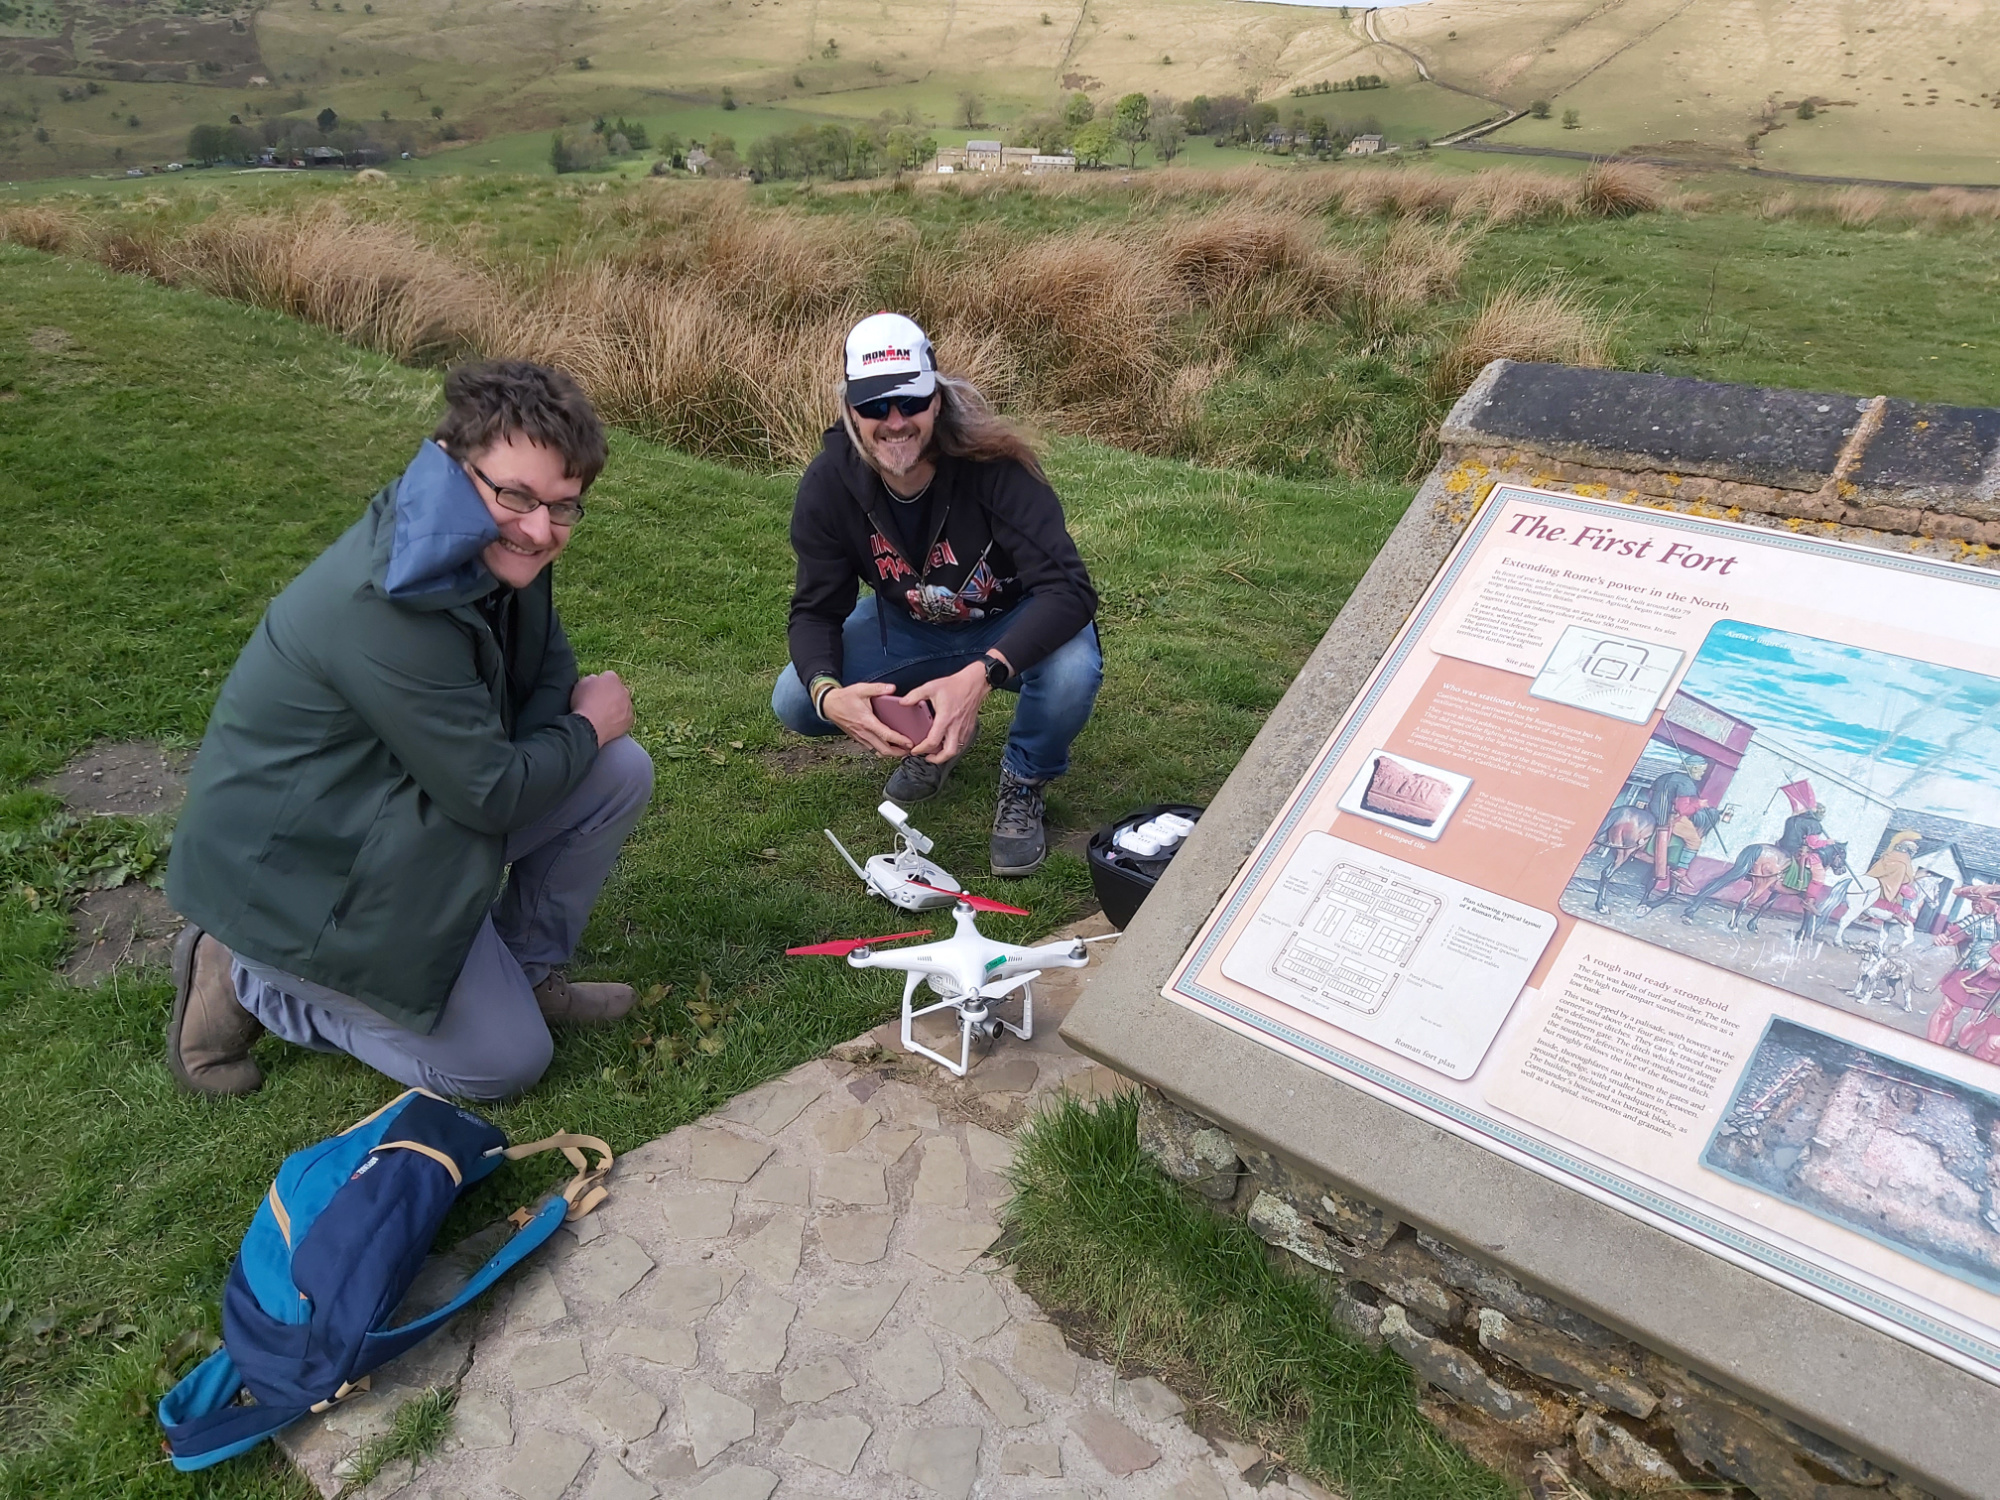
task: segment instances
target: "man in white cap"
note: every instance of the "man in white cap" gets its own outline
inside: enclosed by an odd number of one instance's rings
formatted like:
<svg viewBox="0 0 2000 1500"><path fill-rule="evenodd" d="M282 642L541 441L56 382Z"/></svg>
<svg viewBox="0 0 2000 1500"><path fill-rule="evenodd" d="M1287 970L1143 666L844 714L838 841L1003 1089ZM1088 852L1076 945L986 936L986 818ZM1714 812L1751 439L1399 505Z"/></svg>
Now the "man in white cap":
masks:
<svg viewBox="0 0 2000 1500"><path fill-rule="evenodd" d="M1069 747L1091 714L1102 673L1094 588L1034 451L968 382L939 374L930 340L913 320L885 311L861 320L846 338L841 419L801 478L790 529L798 570L789 623L790 663L775 687L772 708L783 723L804 734L848 736L885 757L901 757L884 795L905 807L936 795L976 732L980 705L998 687L1020 695L1004 752L990 853L995 875L1022 876L1038 869L1046 854L1043 787L1068 769ZM926 729L902 733L877 716L878 699L902 706L927 705L935 717Z"/></svg>

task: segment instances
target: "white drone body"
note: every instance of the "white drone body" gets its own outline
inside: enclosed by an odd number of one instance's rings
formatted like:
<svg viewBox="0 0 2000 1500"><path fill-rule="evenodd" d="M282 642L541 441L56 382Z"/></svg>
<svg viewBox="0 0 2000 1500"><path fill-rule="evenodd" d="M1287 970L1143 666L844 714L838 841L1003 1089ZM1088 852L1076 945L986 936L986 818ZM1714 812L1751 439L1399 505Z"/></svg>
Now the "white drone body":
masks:
<svg viewBox="0 0 2000 1500"><path fill-rule="evenodd" d="M963 900L954 906L956 930L950 939L883 951L860 945L846 955L851 967L901 970L907 974L902 1003L902 1041L907 1050L934 1060L956 1076L964 1077L970 1068L973 1042L991 1043L1005 1030L1024 1040L1032 1037L1032 983L1048 967L1081 968L1089 961L1085 940L1073 938L1029 948L1016 947L986 938L977 930L975 908ZM957 1061L925 1046L913 1035L913 1020L949 1006L957 1007L962 1046ZM1021 1020L1018 1026L993 1014L993 1005L1016 994L1021 1002ZM920 1007L914 1005L919 987L925 982L940 999Z"/></svg>
<svg viewBox="0 0 2000 1500"><path fill-rule="evenodd" d="M910 824L907 813L893 802L883 801L877 810L896 832L896 851L870 857L863 868L830 830L822 830L868 889L901 909L919 911L951 905L963 887L949 873L924 856L934 847L933 841Z"/></svg>

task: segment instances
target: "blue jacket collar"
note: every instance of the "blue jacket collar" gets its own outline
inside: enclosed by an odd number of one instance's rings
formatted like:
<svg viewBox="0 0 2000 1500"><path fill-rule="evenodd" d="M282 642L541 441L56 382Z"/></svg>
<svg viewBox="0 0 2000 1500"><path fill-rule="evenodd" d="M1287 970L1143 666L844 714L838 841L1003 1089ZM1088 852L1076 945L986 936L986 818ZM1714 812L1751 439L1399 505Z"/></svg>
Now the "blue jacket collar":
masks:
<svg viewBox="0 0 2000 1500"><path fill-rule="evenodd" d="M426 440L402 476L392 485L393 535L386 561L377 580L384 594L397 602L430 609L451 608L484 595L498 584L481 560L482 551L501 535L476 487L457 462L434 441Z"/></svg>

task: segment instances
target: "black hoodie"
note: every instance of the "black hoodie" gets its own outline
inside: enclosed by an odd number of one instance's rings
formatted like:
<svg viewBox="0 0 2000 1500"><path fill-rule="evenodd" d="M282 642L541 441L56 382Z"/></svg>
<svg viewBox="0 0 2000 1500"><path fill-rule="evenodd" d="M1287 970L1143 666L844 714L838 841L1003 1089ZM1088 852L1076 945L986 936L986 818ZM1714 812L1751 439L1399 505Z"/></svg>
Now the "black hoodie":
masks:
<svg viewBox="0 0 2000 1500"><path fill-rule="evenodd" d="M854 449L843 427L835 425L800 480L791 526L798 575L789 618L789 650L801 681L842 673L842 625L854 606L861 579L875 588L882 608L905 611L913 620L950 626L1012 614L1010 626L994 645L1020 673L1035 665L1076 635L1095 615L1097 597L1053 489L1014 460L978 462L941 456L924 506L933 530L923 566L906 553L883 481Z"/></svg>

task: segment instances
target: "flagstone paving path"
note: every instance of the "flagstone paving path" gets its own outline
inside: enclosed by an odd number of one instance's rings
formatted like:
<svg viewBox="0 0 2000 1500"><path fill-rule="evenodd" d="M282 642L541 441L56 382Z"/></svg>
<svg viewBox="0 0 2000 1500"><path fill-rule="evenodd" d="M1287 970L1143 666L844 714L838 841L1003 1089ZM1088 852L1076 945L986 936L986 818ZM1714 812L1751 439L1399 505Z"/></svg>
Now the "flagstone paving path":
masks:
<svg viewBox="0 0 2000 1500"><path fill-rule="evenodd" d="M1006 1038L961 1081L902 1052L894 1021L619 1159L604 1206L559 1234L498 1297L375 1378L373 1390L287 1432L284 1445L326 1496L341 1492L364 1440L386 1430L397 1406L430 1385L458 1388L453 1430L442 1451L415 1466L401 1460L359 1492L370 1500L646 1500L658 1496L711 1500L945 1500L1131 1496L1226 1500L1258 1493L1243 1476L1267 1482L1273 1467L1257 1448L1208 1441L1186 1423L1181 1399L1155 1379L1117 1379L1109 1365L1080 1356L992 1255L1016 1130L1040 1097L1062 1089L1091 1096L1126 1084L1063 1045L1055 1028L1093 970L1039 982L1034 1039ZM441 1282L487 1254L490 1231L431 1269ZM1072 930L1108 932L1100 917Z"/></svg>

